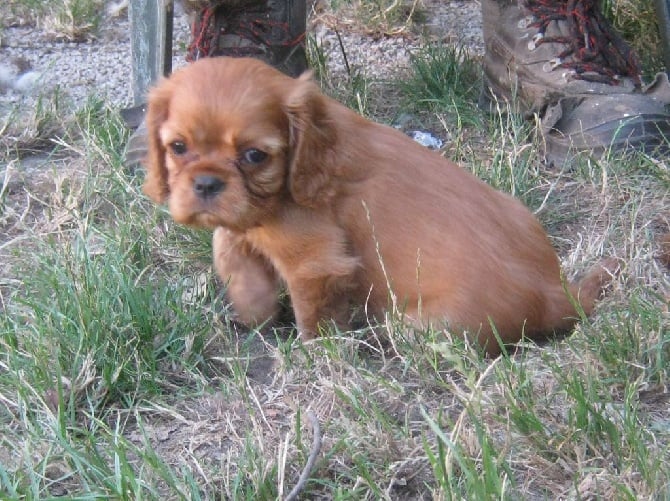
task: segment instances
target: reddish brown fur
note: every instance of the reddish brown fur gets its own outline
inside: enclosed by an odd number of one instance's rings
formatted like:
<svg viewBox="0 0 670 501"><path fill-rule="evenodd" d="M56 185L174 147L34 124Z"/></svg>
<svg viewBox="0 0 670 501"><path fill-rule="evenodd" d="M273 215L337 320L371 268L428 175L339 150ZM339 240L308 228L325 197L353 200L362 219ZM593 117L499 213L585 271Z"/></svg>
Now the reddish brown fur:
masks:
<svg viewBox="0 0 670 501"><path fill-rule="evenodd" d="M158 203L166 200L176 222L214 228L215 266L220 277L229 284L228 294L242 322L253 325L275 315L280 277L288 287L300 335L307 340L317 334L319 323L331 319L346 327L350 306L367 304L368 311L379 316L389 305L390 290L409 321L419 324L447 321L452 329L467 329L491 354L500 350L490 327L491 321L505 343L517 342L523 333L534 338L571 327L577 315L564 287L579 301L588 315L608 278L607 267L599 265L579 283L563 285L558 258L539 222L519 201L495 190L456 165L391 128L367 120L322 94L307 75L295 80L254 59L211 58L193 63L159 84L150 95L147 121L151 136L145 192ZM193 190L194 179L205 173L225 182L225 190L210 199L203 199ZM254 166L240 160L250 147L269 153L266 160ZM189 148L183 155L174 155L167 146L177 139Z"/></svg>

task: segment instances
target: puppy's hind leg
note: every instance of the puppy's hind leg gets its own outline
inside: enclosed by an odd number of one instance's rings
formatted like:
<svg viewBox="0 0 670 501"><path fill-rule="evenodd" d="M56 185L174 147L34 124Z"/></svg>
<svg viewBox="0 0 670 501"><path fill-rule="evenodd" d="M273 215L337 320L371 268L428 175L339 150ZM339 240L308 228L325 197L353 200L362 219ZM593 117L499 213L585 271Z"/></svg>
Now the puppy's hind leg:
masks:
<svg viewBox="0 0 670 501"><path fill-rule="evenodd" d="M568 292L572 296L572 300L562 291L559 296L550 299L549 312L545 320L547 327L559 331L571 328L577 318L578 314L573 303L578 302L580 308L586 316L590 315L594 308L597 301L603 294L605 289L620 270L621 262L615 258L606 258L589 269L584 277L577 282L568 285Z"/></svg>
<svg viewBox="0 0 670 501"><path fill-rule="evenodd" d="M214 266L218 275L227 286L227 296L236 314L236 319L248 327L255 327L267 322L272 322L276 317L280 309L278 293L280 284L279 279L272 265L262 256L254 251L242 235L235 234L224 228L219 227L214 231L213 243Z"/></svg>
<svg viewBox="0 0 670 501"><path fill-rule="evenodd" d="M356 289L352 278L347 276L324 276L311 279L289 281L288 285L300 340L305 341L314 339L321 329L331 323L344 330L349 328L350 309L352 297L356 295Z"/></svg>

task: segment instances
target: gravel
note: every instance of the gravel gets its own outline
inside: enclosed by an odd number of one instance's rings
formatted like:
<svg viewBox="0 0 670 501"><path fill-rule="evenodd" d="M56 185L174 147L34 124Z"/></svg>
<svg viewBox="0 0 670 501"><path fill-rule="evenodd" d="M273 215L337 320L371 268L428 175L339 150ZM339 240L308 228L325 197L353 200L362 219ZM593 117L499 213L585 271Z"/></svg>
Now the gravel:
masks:
<svg viewBox="0 0 670 501"><path fill-rule="evenodd" d="M423 9L427 15L426 22L417 26L419 33L409 31L405 34L393 36L383 36L352 31L339 31L342 42L341 47L331 22L318 23L318 17L311 31L318 44L323 48L328 58L329 71L337 73L346 71L343 50L349 66L362 72L367 76L375 78L386 78L404 72L409 66L411 52L416 50L427 40L440 43L457 43L466 47L474 54L483 55L482 25L480 3L476 1L423 0Z"/></svg>
<svg viewBox="0 0 670 501"><path fill-rule="evenodd" d="M107 18L96 38L83 43L61 42L38 28L26 26L7 27L2 32L0 43L0 114L4 116L17 106L33 106L37 97L56 88L71 98L75 106L83 104L89 96L94 95L108 101L112 106L121 108L132 106L129 25L126 10L122 10L121 15ZM349 65L374 78L384 78L398 73L408 67L410 52L418 47L422 39L463 43L476 53L482 52L480 3L476 1L423 0L423 8L428 20L421 27L423 35L411 34L392 36L380 36L345 27L337 28ZM325 16L313 16L309 30L326 55L331 73L345 72L344 58L331 16L328 23ZM184 48L188 41L188 17L177 9L174 36L174 68L184 65Z"/></svg>

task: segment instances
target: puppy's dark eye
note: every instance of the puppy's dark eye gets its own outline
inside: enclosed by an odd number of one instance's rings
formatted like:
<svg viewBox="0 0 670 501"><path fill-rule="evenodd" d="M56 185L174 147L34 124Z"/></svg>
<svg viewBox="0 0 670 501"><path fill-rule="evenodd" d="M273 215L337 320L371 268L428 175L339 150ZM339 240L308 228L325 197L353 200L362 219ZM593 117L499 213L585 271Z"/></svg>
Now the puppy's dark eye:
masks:
<svg viewBox="0 0 670 501"><path fill-rule="evenodd" d="M182 141L173 141L168 145L170 149L174 154L179 156L184 154L187 152L187 148L186 144Z"/></svg>
<svg viewBox="0 0 670 501"><path fill-rule="evenodd" d="M244 161L250 164L259 164L263 162L268 156L268 154L260 150L253 148L243 151L242 157Z"/></svg>

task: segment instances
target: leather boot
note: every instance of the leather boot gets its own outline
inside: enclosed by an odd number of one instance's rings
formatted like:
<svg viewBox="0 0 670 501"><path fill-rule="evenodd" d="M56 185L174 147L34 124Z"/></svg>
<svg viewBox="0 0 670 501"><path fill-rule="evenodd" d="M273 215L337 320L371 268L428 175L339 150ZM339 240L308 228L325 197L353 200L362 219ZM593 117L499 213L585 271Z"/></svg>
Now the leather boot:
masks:
<svg viewBox="0 0 670 501"><path fill-rule="evenodd" d="M298 76L307 69L305 50L306 12L306 0L211 0L190 3L192 22L192 39L188 48L187 61L193 61L202 57L225 56L258 58L291 76Z"/></svg>
<svg viewBox="0 0 670 501"><path fill-rule="evenodd" d="M485 44L484 73L484 87L480 101L481 107L492 109L492 99L509 101L528 117L537 117L544 140L544 153L549 161L562 163L571 151L590 151L599 154L605 151L633 148L648 152L670 148L670 85L666 74L658 74L649 86L642 85L638 58L602 15L598 0L482 0L483 30Z"/></svg>

